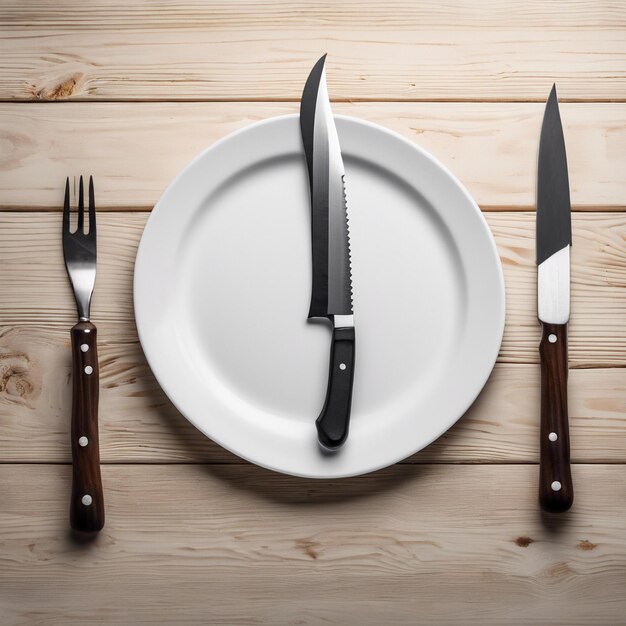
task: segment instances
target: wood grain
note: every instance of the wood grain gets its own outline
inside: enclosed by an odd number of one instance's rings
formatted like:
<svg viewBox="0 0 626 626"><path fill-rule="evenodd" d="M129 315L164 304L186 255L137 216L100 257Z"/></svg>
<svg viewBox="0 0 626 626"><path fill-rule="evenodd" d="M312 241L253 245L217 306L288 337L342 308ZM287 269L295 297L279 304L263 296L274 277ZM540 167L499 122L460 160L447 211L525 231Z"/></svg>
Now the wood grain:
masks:
<svg viewBox="0 0 626 626"><path fill-rule="evenodd" d="M74 542L66 532L66 499L71 469L66 466L0 466L0 481L4 485L0 521L3 530L0 604L4 624L80 625L85 624L345 624L349 625L412 624L524 625L534 623L569 626L626 624L626 527L622 510L615 503L626 499L626 466L574 466L579 498L571 511L558 520L541 518L536 509L537 466L397 466L367 477L337 481L311 481L279 475L251 466L104 466L103 477L109 496L107 525L92 544Z"/></svg>
<svg viewBox="0 0 626 626"><path fill-rule="evenodd" d="M3 62L0 71L0 98L7 100L40 100L71 99L94 100L255 100L298 99L308 70L322 53L329 53L328 70L330 93L336 99L401 100L544 100L553 81L558 81L562 98L582 100L622 100L626 98L626 5L619 1L547 3L537 0L521 3L509 0L454 1L450 3L370 0L364 3L355 0L300 2L278 1L264 2L212 0L145 3L99 0L86 6L78 0L65 0L52 6L47 2L20 3L16 0L2 3L0 16Z"/></svg>
<svg viewBox="0 0 626 626"><path fill-rule="evenodd" d="M10 626L264 624L379 624L626 626L626 525L621 505L626 497L626 4L621 0L470 0L337 0L132 0L28 0L4 0L0 7L0 339L0 621ZM168 183L196 154L230 132L273 115L295 113L305 76L322 52L328 52L329 88L335 112L360 117L390 127L433 154L458 176L486 212L503 261L507 292L507 325L499 360L485 389L463 419L435 443L406 462L365 477L336 481L311 481L274 474L240 461L195 430L168 401L146 365L134 328L131 293L134 256L148 213ZM540 389L534 255L534 205L537 145L544 101L553 82L557 81L566 139L574 217L570 343L569 412L576 502L561 518L540 515L537 496ZM69 534L71 374L69 333L76 317L61 255L59 214L65 175L94 174L99 187L99 213L99 265L93 312L99 330L101 471L107 496L107 525L95 540L86 543Z"/></svg>
<svg viewBox="0 0 626 626"><path fill-rule="evenodd" d="M6 213L0 215L0 394L0 461L67 461L71 375L68 330L75 321L74 303L63 265L59 233L60 217L49 213ZM136 247L147 217L144 213L98 214L100 255L92 318L98 322L100 340L102 457L106 461L233 461L233 457L205 440L171 406L149 372L137 341L132 308L132 274ZM524 213L500 213L487 215L502 256L508 299L508 317L499 364L480 399L456 428L414 461L528 461L537 459L539 416L539 367L515 363L537 364L540 332L535 309L534 215ZM625 291L626 261L625 249L626 215L615 213L577 214L574 218L573 274L570 367L626 365ZM626 461L626 368L571 371L570 398L574 461Z"/></svg>
<svg viewBox="0 0 626 626"><path fill-rule="evenodd" d="M625 366L626 359L626 213L580 213L573 217L572 280L572 298L570 328L570 367ZM60 236L60 214L5 212L0 214L0 263L3 268L0 278L0 327L32 326L68 330L75 321L74 305L63 265ZM536 310L536 272L534 249L534 214L500 212L485 214L500 251L505 276L507 303L506 327L499 362L537 363L540 332ZM98 276L92 304L92 315L104 337L117 343L136 342L132 304L132 278L136 249L147 218L144 213L100 213L98 217L99 241Z"/></svg>
<svg viewBox="0 0 626 626"><path fill-rule="evenodd" d="M100 416L100 449L102 462L198 462L227 463L240 462L238 458L211 442L180 415L161 390L151 373L136 341L121 342L100 328L99 347L101 371ZM0 341L0 462L68 462L71 396L71 365L67 331L24 326L2 331ZM498 364L478 400L454 428L425 450L411 458L409 462L537 462L539 457L540 374L538 365ZM569 400L573 462L626 462L626 368L571 370Z"/></svg>
<svg viewBox="0 0 626 626"><path fill-rule="evenodd" d="M68 103L47 105L25 104L0 104L0 209L61 207L61 185L66 176L92 173L97 181L99 209L150 209L175 175L197 154L227 134L260 119L299 111L297 103L89 103ZM489 103L341 103L333 106L335 112L365 119L395 130L441 160L465 185L483 209L534 209L536 186L536 158L544 103L495 104ZM573 210L605 210L626 205L626 105L619 103L560 105L567 146Z"/></svg>

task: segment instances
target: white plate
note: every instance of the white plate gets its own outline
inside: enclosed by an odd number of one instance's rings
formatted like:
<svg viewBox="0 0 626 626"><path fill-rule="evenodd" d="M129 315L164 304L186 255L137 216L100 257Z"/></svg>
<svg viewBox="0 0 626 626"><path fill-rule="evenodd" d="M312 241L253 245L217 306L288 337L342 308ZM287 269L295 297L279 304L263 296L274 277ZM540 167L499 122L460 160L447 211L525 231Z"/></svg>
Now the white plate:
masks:
<svg viewBox="0 0 626 626"><path fill-rule="evenodd" d="M350 434L346 444L337 454L324 454L318 446L314 422L322 407L327 381L331 328L307 322L311 283L310 220L308 184L297 115L266 120L227 137L198 156L169 186L150 215L137 255L134 288L135 313L140 340L154 375L175 406L202 432L237 455L270 469L300 476L323 478L357 475L388 466L420 450L449 429L470 406L486 382L498 354L504 326L504 284L499 258L491 233L475 202L452 174L428 154L400 136L381 127L348 117L335 118L345 163L351 237L356 343L355 379Z"/></svg>

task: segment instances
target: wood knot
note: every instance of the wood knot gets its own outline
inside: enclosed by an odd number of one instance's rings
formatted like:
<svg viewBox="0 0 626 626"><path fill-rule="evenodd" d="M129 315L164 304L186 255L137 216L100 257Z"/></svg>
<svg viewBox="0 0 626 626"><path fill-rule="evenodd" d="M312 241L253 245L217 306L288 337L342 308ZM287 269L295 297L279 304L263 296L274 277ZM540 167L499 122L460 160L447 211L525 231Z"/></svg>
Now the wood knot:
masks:
<svg viewBox="0 0 626 626"><path fill-rule="evenodd" d="M296 539L295 541L296 547L304 552L308 556L312 559L317 559L319 555L319 548L322 546L317 542L306 539Z"/></svg>
<svg viewBox="0 0 626 626"><path fill-rule="evenodd" d="M527 547L532 543L535 541L531 538L526 536L520 536L514 541L517 546L526 548Z"/></svg>
<svg viewBox="0 0 626 626"><path fill-rule="evenodd" d="M565 562L559 562L546 569L545 574L550 578L558 578L569 577L570 575L575 574L574 570Z"/></svg>
<svg viewBox="0 0 626 626"><path fill-rule="evenodd" d="M45 86L40 88L33 87L33 94L35 98L42 100L60 100L70 98L79 89L83 81L84 74L80 73L77 73L50 87Z"/></svg>
<svg viewBox="0 0 626 626"><path fill-rule="evenodd" d="M26 355L18 353L6 353L0 355L0 393L4 395L7 400L14 402L21 402L31 398L35 395L36 387L32 380L30 362Z"/></svg>
<svg viewBox="0 0 626 626"><path fill-rule="evenodd" d="M586 540L581 540L577 545L577 547L581 550L586 551L590 551L596 548L597 544L593 543L588 540L584 539Z"/></svg>

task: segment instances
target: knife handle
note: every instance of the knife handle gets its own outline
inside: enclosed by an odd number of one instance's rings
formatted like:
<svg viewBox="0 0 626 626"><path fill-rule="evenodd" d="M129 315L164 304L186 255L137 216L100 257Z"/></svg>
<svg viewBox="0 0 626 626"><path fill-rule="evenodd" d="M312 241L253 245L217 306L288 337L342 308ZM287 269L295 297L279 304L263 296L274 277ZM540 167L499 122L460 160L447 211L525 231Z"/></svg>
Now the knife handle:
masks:
<svg viewBox="0 0 626 626"><path fill-rule="evenodd" d="M540 345L541 379L540 476L539 495L540 505L544 511L555 513L567 511L571 507L573 500L573 489L570 465L570 450L567 401L568 358L567 339L567 324L550 324L542 322L542 337Z"/></svg>
<svg viewBox="0 0 626 626"><path fill-rule="evenodd" d="M104 525L104 505L100 469L98 427L99 375L97 348L97 329L90 321L81 321L74 326L71 331L73 370L73 390L71 436L72 460L72 488L70 510L70 525L74 530L82 532L98 532Z"/></svg>
<svg viewBox="0 0 626 626"><path fill-rule="evenodd" d="M354 327L334 328L331 347L328 386L324 406L320 415L316 421L319 442L324 447L332 450L341 447L344 443L348 435L351 408L354 371L355 343L355 332Z"/></svg>

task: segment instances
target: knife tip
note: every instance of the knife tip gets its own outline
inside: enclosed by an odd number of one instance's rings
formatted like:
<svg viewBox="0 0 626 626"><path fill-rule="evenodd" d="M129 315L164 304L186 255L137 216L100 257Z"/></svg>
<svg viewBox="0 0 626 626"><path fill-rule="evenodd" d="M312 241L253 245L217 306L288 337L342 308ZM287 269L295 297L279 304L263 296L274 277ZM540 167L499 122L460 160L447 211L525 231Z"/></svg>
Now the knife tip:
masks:
<svg viewBox="0 0 626 626"><path fill-rule="evenodd" d="M553 100L557 100L557 96L556 83L554 82L550 91L549 97L548 100L555 99Z"/></svg>

